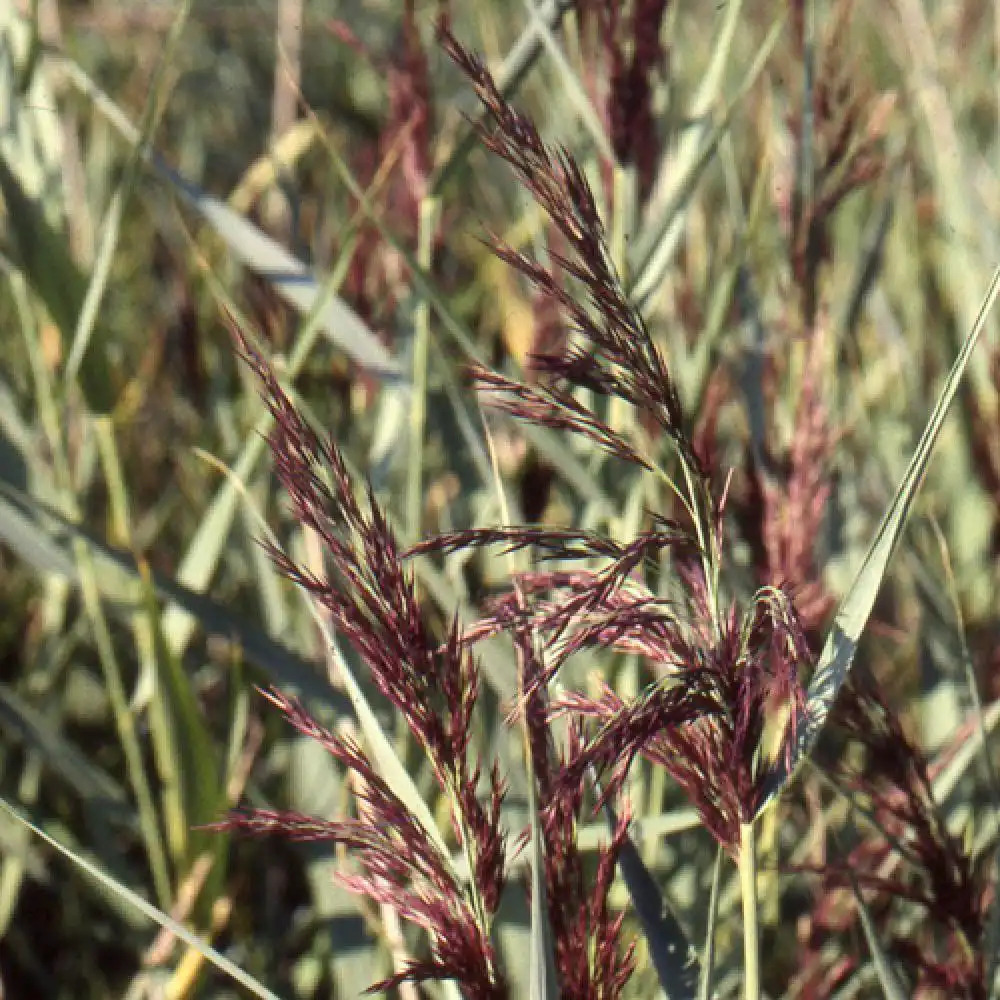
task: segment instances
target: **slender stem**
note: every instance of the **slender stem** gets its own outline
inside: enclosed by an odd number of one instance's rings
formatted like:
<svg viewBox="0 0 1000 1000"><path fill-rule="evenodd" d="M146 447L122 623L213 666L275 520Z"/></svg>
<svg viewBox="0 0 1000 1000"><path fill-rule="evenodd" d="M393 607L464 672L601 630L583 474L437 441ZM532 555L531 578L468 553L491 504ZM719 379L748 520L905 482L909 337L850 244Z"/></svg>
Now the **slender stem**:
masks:
<svg viewBox="0 0 1000 1000"><path fill-rule="evenodd" d="M742 898L744 949L744 1000L760 1000L759 938L757 888L756 843L756 833L754 823L741 824L741 840L739 864Z"/></svg>
<svg viewBox="0 0 1000 1000"><path fill-rule="evenodd" d="M429 301L422 295L415 309L409 454L406 493L407 528L412 539L421 537L423 502L423 478L424 440L426 429L428 379L428 362L431 314ZM419 209L418 264L428 272L432 268L434 240L439 214L439 201L435 198L426 198L421 201Z"/></svg>
<svg viewBox="0 0 1000 1000"><path fill-rule="evenodd" d="M698 989L698 1000L709 1000L712 996L712 986L715 957L715 934L718 915L721 878L725 853L721 845L717 849L712 882L708 914L708 924L702 956L701 970Z"/></svg>

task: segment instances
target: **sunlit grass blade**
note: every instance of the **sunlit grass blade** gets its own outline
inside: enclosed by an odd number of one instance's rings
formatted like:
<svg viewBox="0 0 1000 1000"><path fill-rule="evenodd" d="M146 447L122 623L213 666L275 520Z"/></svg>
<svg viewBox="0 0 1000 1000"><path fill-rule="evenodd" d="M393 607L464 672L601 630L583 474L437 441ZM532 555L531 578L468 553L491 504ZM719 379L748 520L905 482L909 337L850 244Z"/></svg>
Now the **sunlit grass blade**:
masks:
<svg viewBox="0 0 1000 1000"><path fill-rule="evenodd" d="M59 842L22 814L4 798L0 798L0 807L18 822L22 824L54 850L85 873L96 882L133 908L150 921L168 930L202 955L207 961L255 996L267 1000L280 1000L274 993L184 926L148 902L128 887L101 870L84 858Z"/></svg>
<svg viewBox="0 0 1000 1000"><path fill-rule="evenodd" d="M713 986L713 974L715 958L715 938L718 919L721 878L725 857L725 853L721 846L717 848L712 880L704 945L702 950L701 967L698 990L698 1000L711 1000Z"/></svg>
<svg viewBox="0 0 1000 1000"><path fill-rule="evenodd" d="M39 501L27 496L0 480L0 537L37 571L58 573L79 588L80 578L71 556L71 543L76 538L88 546L97 568L97 579L110 611L125 620L134 607L123 601L127 586L138 581L139 571L132 556L120 552L93 537ZM238 645L242 652L275 686L312 704L321 704L336 712L350 711L350 704L343 694L333 689L306 660L269 636L254 623L235 614L212 598L192 590L161 573L153 573L152 579L158 595L185 609L207 634Z"/></svg>
<svg viewBox="0 0 1000 1000"><path fill-rule="evenodd" d="M327 297L323 286L303 263L252 223L170 167L152 150L143 155L160 178L169 183L178 196L196 211L224 242L236 258L271 284L282 298L304 315L317 311L320 329L351 358L374 375L391 378L399 375L398 365L375 335L352 308L335 296ZM140 133L117 104L104 93L75 62L62 58L59 63L77 88L91 100L94 105L132 146L140 143Z"/></svg>
<svg viewBox="0 0 1000 1000"><path fill-rule="evenodd" d="M768 781L759 812L772 803L816 742L850 669L857 646L873 608L877 594L915 498L949 408L1000 290L1000 269L996 269L976 320L967 336L940 393L901 483L872 541L861 566L839 608L808 689L806 701L796 720L796 743L775 767Z"/></svg>
<svg viewBox="0 0 1000 1000"><path fill-rule="evenodd" d="M758 1000L761 995L760 970L760 944L756 831L754 821L752 821L741 825L741 832L738 861L740 878L743 921L744 966L743 971L745 1000Z"/></svg>
<svg viewBox="0 0 1000 1000"><path fill-rule="evenodd" d="M678 247L693 193L728 129L737 108L764 71L770 56L781 35L784 14L775 22L736 91L720 114L716 124L710 125L712 109L722 83L724 65L738 20L740 0L730 0L710 71L705 77L692 109L699 123L685 135L675 158L669 161L669 193L660 199L663 204L655 219L645 226L637 239L631 255L631 275L630 296L640 305L645 304L660 285Z"/></svg>
<svg viewBox="0 0 1000 1000"><path fill-rule="evenodd" d="M192 6L191 0L184 0L178 4L152 76L136 139L112 196L103 220L97 254L76 319L72 342L63 372L64 384L70 387L76 380L84 361L110 274L112 262L118 242L124 209L139 179L144 151L148 148L163 111L166 97L169 69L173 63L181 36ZM103 365L105 360L99 357L94 364Z"/></svg>

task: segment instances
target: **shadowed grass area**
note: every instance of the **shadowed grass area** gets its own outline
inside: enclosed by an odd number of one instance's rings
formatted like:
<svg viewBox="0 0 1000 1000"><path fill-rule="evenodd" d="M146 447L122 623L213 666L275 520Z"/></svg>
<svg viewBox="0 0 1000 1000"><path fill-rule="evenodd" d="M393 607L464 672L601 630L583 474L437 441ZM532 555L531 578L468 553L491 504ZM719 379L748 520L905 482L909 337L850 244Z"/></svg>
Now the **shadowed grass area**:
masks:
<svg viewBox="0 0 1000 1000"><path fill-rule="evenodd" d="M399 998L994 997L1000 940L996 863L1000 498L1000 358L993 307L1000 254L998 11L988 3L599 0L211 4L39 0L0 8L0 797L0 980L5 997L357 997L373 984Z"/></svg>

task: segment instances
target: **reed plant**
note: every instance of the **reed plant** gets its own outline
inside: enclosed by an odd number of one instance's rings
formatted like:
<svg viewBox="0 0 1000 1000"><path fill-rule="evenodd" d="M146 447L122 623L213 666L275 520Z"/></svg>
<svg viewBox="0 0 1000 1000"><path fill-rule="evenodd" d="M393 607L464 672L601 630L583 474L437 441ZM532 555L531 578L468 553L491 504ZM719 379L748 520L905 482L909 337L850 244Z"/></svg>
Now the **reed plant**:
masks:
<svg viewBox="0 0 1000 1000"><path fill-rule="evenodd" d="M910 0L875 9L805 0L693 10L667 0L530 0L514 37L506 6L449 4L321 18L304 34L282 0L270 152L232 182L221 145L194 170L184 82L224 63L233 81L260 73L252 23L241 63L196 3L125 27L162 48L136 124L88 71L87 14L65 13L80 35L60 36L58 7L3 13L12 131L0 140L6 323L21 332L0 383L0 593L21 627L0 629L11 670L0 684L3 825L0 829L0 974L17 996L224 996L234 982L251 995L555 1000L998 996L996 622L1000 352L988 336L1000 275L994 268L995 144L981 124L997 93L979 76L956 91L964 46L981 53L986 15L966 4L947 15ZM301 68L330 50L338 56L321 85ZM236 94L209 134L238 133ZM123 151L93 192L112 134ZM373 113L359 79L380 96Z"/></svg>

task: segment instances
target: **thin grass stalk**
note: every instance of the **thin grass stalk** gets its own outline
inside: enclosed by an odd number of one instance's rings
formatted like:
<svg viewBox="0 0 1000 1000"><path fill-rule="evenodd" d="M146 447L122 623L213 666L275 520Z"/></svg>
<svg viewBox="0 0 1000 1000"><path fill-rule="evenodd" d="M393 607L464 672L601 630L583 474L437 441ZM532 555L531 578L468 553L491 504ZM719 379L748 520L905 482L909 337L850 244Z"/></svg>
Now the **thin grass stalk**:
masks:
<svg viewBox="0 0 1000 1000"><path fill-rule="evenodd" d="M426 426L431 307L426 297L421 296L415 308L410 419L410 439L406 502L406 526L411 540L421 537L421 517L423 498L423 470L425 430ZM440 200L434 196L421 200L419 211L419 227L417 261L428 274L431 270L435 234L440 213Z"/></svg>
<svg viewBox="0 0 1000 1000"><path fill-rule="evenodd" d="M722 635L719 589L721 555L713 528L711 512L711 499L696 469L692 469L682 454L681 463L687 493L686 506L689 511L699 546L706 587L709 595L711 623L715 640L719 640Z"/></svg>
<svg viewBox="0 0 1000 1000"><path fill-rule="evenodd" d="M695 174L700 173L699 162L705 141L712 132L711 112L719 97L730 62L732 45L741 19L742 0L730 0L723 15L707 69L687 111L687 120L698 124L684 131L674 157L664 157L655 184L653 194L646 207L644 225L635 243L632 272L629 279L632 300L644 305L661 281L679 243L686 211L677 195L694 182Z"/></svg>
<svg viewBox="0 0 1000 1000"><path fill-rule="evenodd" d="M545 54L553 65L562 85L562 93L566 98L569 105L577 115L589 138L593 141L600 156L610 161L614 161L614 153L608 133L583 82L570 63L559 40L555 36L555 26L551 26L543 16L545 12L536 5L535 0L523 0L529 14L531 27L535 32L545 50Z"/></svg>
<svg viewBox="0 0 1000 1000"><path fill-rule="evenodd" d="M715 957L715 937L719 908L721 877L725 855L724 849L719 845L716 852L708 911L707 929L702 954L701 972L698 989L698 1000L710 1000L712 994Z"/></svg>
<svg viewBox="0 0 1000 1000"><path fill-rule="evenodd" d="M171 879L153 796L146 771L135 720L129 706L123 675L104 610L94 562L86 542L79 536L73 536L71 547L80 582L80 592L85 612L90 623L96 651L101 667L139 817L139 823L155 894L162 906L168 906L172 898ZM51 455L53 477L60 500L60 505L68 520L78 523L83 519L76 496L52 380L43 358L39 334L27 297L27 290L20 275L12 275L11 280L35 390L41 424Z"/></svg>
<svg viewBox="0 0 1000 1000"><path fill-rule="evenodd" d="M83 856L53 837L32 821L4 797L0 796L0 810L27 830L91 879L100 889L124 901L152 922L157 924L202 955L214 966L244 988L248 994L267 1000L281 1000L278 996L182 923L173 919L169 914L148 902L144 897L110 875Z"/></svg>
<svg viewBox="0 0 1000 1000"><path fill-rule="evenodd" d="M741 824L741 838L739 856L739 866L742 901L744 958L744 1000L760 1000L759 935L757 887L756 831L754 822Z"/></svg>
<svg viewBox="0 0 1000 1000"><path fill-rule="evenodd" d="M271 113L271 148L276 149L282 138L295 123L297 116L297 104L302 72L302 42L303 0L279 0L276 13L275 36L275 61ZM269 220L274 227L276 238L286 243L292 234L292 216L291 205L279 185L270 189L265 204ZM276 172L278 181L288 181L289 167L276 156Z"/></svg>
<svg viewBox="0 0 1000 1000"><path fill-rule="evenodd" d="M143 698L136 696L135 703L144 705L148 713L150 738L156 772L159 779L159 796L166 847L178 871L183 864L190 824L185 820L178 756L172 740L162 692L157 690L153 627L143 606L141 582L137 579L130 588L130 597L135 603L135 609L129 616L142 678L146 679ZM130 521L125 482L114 438L114 427L111 418L104 416L94 419L94 435L108 495L112 540L124 549L132 547Z"/></svg>
<svg viewBox="0 0 1000 1000"><path fill-rule="evenodd" d="M0 873L0 935L6 936L15 918L23 884L28 872L28 856L30 844L30 831L24 828L12 832L6 848ZM36 809L45 769L45 764L40 754L31 751L27 756L21 772L17 787L18 802L25 808Z"/></svg>
<svg viewBox="0 0 1000 1000"><path fill-rule="evenodd" d="M76 383L85 354L95 329L100 308L111 271L114 253L119 241L121 223L125 205L139 181L142 167L166 104L169 70L175 63L175 54L190 13L193 0L186 0L179 5L164 43L161 57L156 64L135 142L130 150L120 182L115 189L101 228L99 249L77 320L70 351L64 368L62 381L64 392Z"/></svg>

